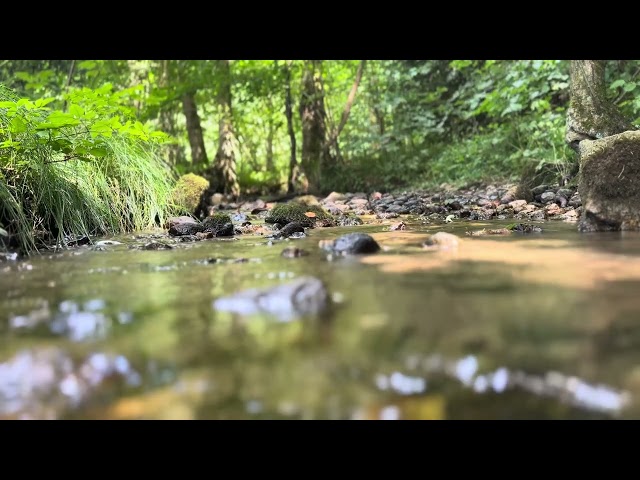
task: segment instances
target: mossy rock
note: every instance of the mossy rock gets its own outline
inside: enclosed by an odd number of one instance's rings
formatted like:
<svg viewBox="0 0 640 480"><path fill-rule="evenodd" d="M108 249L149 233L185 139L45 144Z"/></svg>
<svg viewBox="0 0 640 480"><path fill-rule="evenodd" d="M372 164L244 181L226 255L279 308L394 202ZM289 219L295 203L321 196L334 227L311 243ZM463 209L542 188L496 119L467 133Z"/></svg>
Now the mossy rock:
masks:
<svg viewBox="0 0 640 480"><path fill-rule="evenodd" d="M283 225L293 222L299 223L306 227L314 227L317 221L326 222L334 221L333 216L326 212L319 206L306 206L293 202L276 205L269 213L265 220L266 223L277 223ZM306 213L312 213L316 216L309 217Z"/></svg>
<svg viewBox="0 0 640 480"><path fill-rule="evenodd" d="M208 217L203 221L203 225L205 228L205 230L217 231L218 230L227 224L232 223L231 217L225 213L216 213L213 215Z"/></svg>
<svg viewBox="0 0 640 480"><path fill-rule="evenodd" d="M203 193L208 189L210 184L209 181L202 177L191 173L179 177L172 194L173 202L185 212L194 213L198 207Z"/></svg>
<svg viewBox="0 0 640 480"><path fill-rule="evenodd" d="M580 180L578 188L584 211L580 226L581 231L636 230L640 230L640 131L629 131L597 140L584 140L580 142Z"/></svg>

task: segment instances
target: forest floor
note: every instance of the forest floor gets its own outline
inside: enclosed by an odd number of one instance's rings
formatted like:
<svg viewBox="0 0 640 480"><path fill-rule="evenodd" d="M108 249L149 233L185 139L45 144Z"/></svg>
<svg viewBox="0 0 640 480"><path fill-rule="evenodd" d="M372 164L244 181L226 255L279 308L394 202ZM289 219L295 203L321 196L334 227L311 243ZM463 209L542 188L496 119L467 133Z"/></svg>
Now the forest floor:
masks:
<svg viewBox="0 0 640 480"><path fill-rule="evenodd" d="M393 193L374 192L369 194L363 192L347 193L333 192L323 198L310 195L303 195L278 199L280 201L293 201L309 206L320 206L329 213L338 217L349 215L374 215L380 219L398 218L402 215L417 215L428 221L435 223L449 219L488 220L502 220L512 218L520 220L540 221L550 219L570 221L578 221L581 211L581 202L576 186L540 185L530 189L521 187L511 183L503 184L478 184L461 188L455 188L445 185L430 191L409 191ZM221 201L221 195L209 208L209 214L222 211L230 213L234 212L258 213L272 208L279 202L259 199L239 203Z"/></svg>

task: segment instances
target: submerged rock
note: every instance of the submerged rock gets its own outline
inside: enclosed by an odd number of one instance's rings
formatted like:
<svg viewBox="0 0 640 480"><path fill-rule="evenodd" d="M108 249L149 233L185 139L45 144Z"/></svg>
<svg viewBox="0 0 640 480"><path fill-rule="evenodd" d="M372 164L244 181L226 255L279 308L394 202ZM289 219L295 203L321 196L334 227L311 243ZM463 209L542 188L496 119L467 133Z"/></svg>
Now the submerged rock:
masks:
<svg viewBox="0 0 640 480"><path fill-rule="evenodd" d="M285 258L296 258L309 255L309 252L305 250L295 247L287 247L281 252L281 256Z"/></svg>
<svg viewBox="0 0 640 480"><path fill-rule="evenodd" d="M317 315L323 312L328 306L328 293L322 281L313 277L301 277L292 282L272 287L260 289L251 289L240 292L233 295L216 299L213 303L214 309L243 315L265 314L271 315L282 321L290 321L296 318L309 315Z"/></svg>
<svg viewBox="0 0 640 480"><path fill-rule="evenodd" d="M141 247L139 247L143 250L166 250L174 248L170 245L160 242L156 242L152 241L152 242L147 243Z"/></svg>
<svg viewBox="0 0 640 480"><path fill-rule="evenodd" d="M542 228L538 226L530 224L520 223L518 224L512 224L506 227L511 231L523 233L542 233Z"/></svg>
<svg viewBox="0 0 640 480"><path fill-rule="evenodd" d="M449 249L454 249L458 247L459 243L459 239L456 235L445 232L438 232L438 233L431 235L424 241L422 246L427 249L440 249L444 250Z"/></svg>
<svg viewBox="0 0 640 480"><path fill-rule="evenodd" d="M169 230L169 235L174 236L196 236L200 238L222 237L233 236L235 232L231 218L228 214L220 213L217 213L207 218L201 223L190 217L185 216L172 218L168 220Z"/></svg>
<svg viewBox="0 0 640 480"><path fill-rule="evenodd" d="M296 222L291 222L274 234L273 233L272 238L277 239L283 239L291 237L294 238L300 238L304 237L304 226L300 223ZM297 233L302 233L303 235L293 235Z"/></svg>
<svg viewBox="0 0 640 480"><path fill-rule="evenodd" d="M351 255L375 253L379 251L381 248L377 242L369 235L361 233L352 233L341 236L332 241L325 240L320 242L319 246L324 250L337 255Z"/></svg>

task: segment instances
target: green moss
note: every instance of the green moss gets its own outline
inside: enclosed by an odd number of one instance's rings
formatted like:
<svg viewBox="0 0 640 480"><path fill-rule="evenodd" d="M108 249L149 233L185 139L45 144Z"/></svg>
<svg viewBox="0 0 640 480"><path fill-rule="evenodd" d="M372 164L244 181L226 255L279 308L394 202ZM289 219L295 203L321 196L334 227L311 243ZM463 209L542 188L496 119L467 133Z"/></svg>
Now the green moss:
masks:
<svg viewBox="0 0 640 480"><path fill-rule="evenodd" d="M631 230L637 229L640 222L640 147L640 131L628 131L620 134L593 141L584 141L580 143L581 167L579 190L585 214L581 226L582 231Z"/></svg>
<svg viewBox="0 0 640 480"><path fill-rule="evenodd" d="M276 205L265 219L265 223L278 223L282 225L292 222L297 222L305 226L310 227L316 226L316 222L322 222L323 226L329 223L334 224L335 220L333 216L320 207L315 205L307 206L294 202L289 203ZM310 211L316 216L311 218L305 214Z"/></svg>
<svg viewBox="0 0 640 480"><path fill-rule="evenodd" d="M211 216L206 218L203 222L205 229L210 229L216 231L226 224L233 223L229 215L225 213L216 213Z"/></svg>
<svg viewBox="0 0 640 480"><path fill-rule="evenodd" d="M173 191L173 202L186 213L194 213L200 202L201 197L203 193L210 186L209 181L202 177L191 173L189 173L179 178Z"/></svg>
<svg viewBox="0 0 640 480"><path fill-rule="evenodd" d="M316 220L334 220L334 217L330 214L324 210L318 205L312 205L305 207L307 212L311 212L316 214Z"/></svg>

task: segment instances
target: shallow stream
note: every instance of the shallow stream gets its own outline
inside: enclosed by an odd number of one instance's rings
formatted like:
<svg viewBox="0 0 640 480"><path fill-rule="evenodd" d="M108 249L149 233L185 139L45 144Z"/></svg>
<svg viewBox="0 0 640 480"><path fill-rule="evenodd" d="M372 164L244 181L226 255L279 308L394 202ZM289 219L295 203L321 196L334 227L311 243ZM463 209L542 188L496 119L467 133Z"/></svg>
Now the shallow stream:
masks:
<svg viewBox="0 0 640 480"><path fill-rule="evenodd" d="M40 254L25 261L0 263L0 418L191 419L503 419L638 418L640 411L640 233L579 234L574 223L544 222L542 233L479 237L464 235L467 230L502 227L510 222L472 223L462 221L433 227L407 221L407 231L385 231L388 225L314 229L306 239L267 242L265 238L251 235L178 244L171 250L147 251L128 248L149 241L128 236L113 239L123 242L98 251L86 246L56 254ZM214 299L248 288L278 285L305 274L323 279L332 297L331 311L321 318L305 318L286 322L262 316L243 317L213 310ZM318 248L318 241L354 231L370 233L384 249L379 254L328 261ZM454 233L462 238L457 250L427 251L420 246L427 234L439 231ZM284 259L280 254L287 245L309 250L310 256Z"/></svg>

